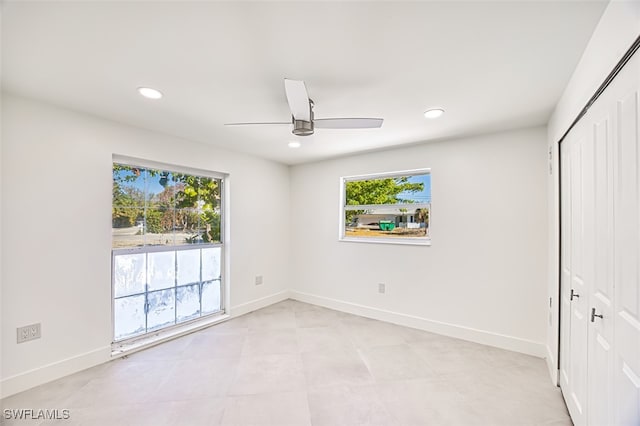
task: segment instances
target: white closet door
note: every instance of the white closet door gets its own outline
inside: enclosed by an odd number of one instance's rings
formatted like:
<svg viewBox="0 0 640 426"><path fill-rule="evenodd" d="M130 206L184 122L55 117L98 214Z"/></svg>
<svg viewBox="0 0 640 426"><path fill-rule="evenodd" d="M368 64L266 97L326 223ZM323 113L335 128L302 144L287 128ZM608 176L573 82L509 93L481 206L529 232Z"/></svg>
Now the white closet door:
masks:
<svg viewBox="0 0 640 426"><path fill-rule="evenodd" d="M614 210L613 187L613 158L611 106L606 97L589 111L587 122L590 126L590 140L588 144L590 169L592 173L586 180L587 186L592 188L589 209L591 210L589 232L591 236L587 245L593 267L591 272L589 302L589 309L596 309L596 313L602 315L608 321L601 321L595 315L592 323L589 311L588 339L588 425L607 425L611 423L612 407L612 392L613 340L614 330L612 321L614 281L614 235L613 220Z"/></svg>
<svg viewBox="0 0 640 426"><path fill-rule="evenodd" d="M614 111L615 169L614 194L615 200L615 296L613 321L615 330L614 342L615 348L614 377L615 425L640 425L640 177L640 150L638 145L640 141L639 89L640 85L640 56L636 53L635 58L628 63L616 80L612 91L615 95Z"/></svg>
<svg viewBox="0 0 640 426"><path fill-rule="evenodd" d="M563 257L563 272L562 295L564 331L562 337L563 352L561 358L561 384L567 405L575 425L586 425L587 388L587 350L588 292L586 282L591 264L591 259L584 259L590 253L586 249L588 237L585 227L588 223L584 220L590 214L585 206L589 201L589 188L585 186L585 178L592 171L585 167L585 156L589 155L586 147L589 134L586 130L586 126L581 123L574 128L571 135L563 143L563 180L565 187L562 194L563 200L562 208L563 216L566 220L563 224L563 253L568 254Z"/></svg>
<svg viewBox="0 0 640 426"><path fill-rule="evenodd" d="M572 357L570 325L571 309L570 289L571 287L571 235L572 223L570 219L571 215L570 190L571 164L569 152L569 147L571 138L569 135L561 145L561 189L561 281L561 289L560 344L561 352L559 368L560 372L560 385L564 392L568 392L573 382L570 373L570 369Z"/></svg>

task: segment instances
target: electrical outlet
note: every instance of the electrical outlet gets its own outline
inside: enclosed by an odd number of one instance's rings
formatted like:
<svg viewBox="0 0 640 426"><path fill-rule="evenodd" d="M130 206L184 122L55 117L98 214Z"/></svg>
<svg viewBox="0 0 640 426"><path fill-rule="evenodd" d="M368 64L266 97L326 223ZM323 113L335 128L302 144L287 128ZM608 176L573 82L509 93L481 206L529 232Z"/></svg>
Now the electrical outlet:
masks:
<svg viewBox="0 0 640 426"><path fill-rule="evenodd" d="M378 292L384 294L386 291L386 284L384 283L378 283Z"/></svg>
<svg viewBox="0 0 640 426"><path fill-rule="evenodd" d="M36 323L38 324L34 324L22 327L17 328L17 343L21 343L32 340L41 338L41 323Z"/></svg>
<svg viewBox="0 0 640 426"><path fill-rule="evenodd" d="M258 275L256 276L255 277L255 285L262 285L263 283L263 277L262 275Z"/></svg>

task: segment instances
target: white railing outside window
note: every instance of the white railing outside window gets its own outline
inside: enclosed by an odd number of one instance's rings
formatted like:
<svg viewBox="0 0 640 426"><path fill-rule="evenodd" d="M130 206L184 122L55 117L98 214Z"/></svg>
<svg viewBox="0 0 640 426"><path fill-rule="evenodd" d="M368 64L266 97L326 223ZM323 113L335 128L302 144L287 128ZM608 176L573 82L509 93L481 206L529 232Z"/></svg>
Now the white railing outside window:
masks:
<svg viewBox="0 0 640 426"><path fill-rule="evenodd" d="M195 247L187 246L163 247L159 250L141 248L137 249L122 249L113 251L113 294L114 342L151 332L222 311L221 260L221 245L199 245Z"/></svg>

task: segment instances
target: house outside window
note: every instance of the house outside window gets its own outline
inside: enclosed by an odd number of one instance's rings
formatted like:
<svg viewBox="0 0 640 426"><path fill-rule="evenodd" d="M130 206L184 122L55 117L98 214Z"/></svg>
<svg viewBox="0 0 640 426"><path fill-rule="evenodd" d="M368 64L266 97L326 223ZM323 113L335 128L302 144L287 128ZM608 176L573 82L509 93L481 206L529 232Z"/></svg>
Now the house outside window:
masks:
<svg viewBox="0 0 640 426"><path fill-rule="evenodd" d="M414 170L345 177L341 178L341 195L340 240L347 241L402 244L430 245L431 179L430 169L418 169Z"/></svg>

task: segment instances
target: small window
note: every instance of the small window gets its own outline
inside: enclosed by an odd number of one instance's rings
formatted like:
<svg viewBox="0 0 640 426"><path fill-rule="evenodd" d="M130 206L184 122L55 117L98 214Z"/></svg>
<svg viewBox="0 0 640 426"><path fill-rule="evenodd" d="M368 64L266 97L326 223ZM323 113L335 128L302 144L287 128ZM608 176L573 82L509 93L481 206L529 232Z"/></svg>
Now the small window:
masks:
<svg viewBox="0 0 640 426"><path fill-rule="evenodd" d="M431 177L429 168L399 172L393 172L370 175L345 177L341 179L342 195L340 229L340 240L347 241L430 245L429 228L431 204Z"/></svg>

